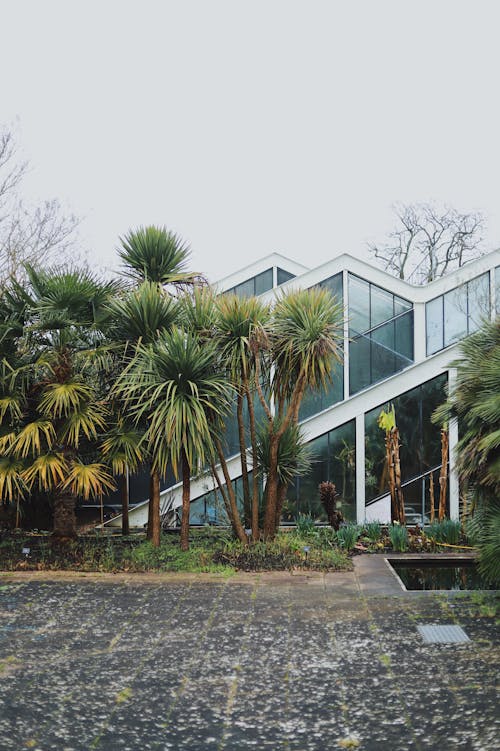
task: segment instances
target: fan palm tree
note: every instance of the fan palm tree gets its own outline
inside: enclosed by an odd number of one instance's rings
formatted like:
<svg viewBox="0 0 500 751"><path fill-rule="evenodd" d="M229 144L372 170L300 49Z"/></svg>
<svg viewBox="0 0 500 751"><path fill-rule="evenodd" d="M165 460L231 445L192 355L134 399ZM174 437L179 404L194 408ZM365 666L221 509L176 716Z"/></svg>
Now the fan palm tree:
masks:
<svg viewBox="0 0 500 751"><path fill-rule="evenodd" d="M128 372L118 383L118 390L138 422L147 417L148 423L147 439L153 468L163 474L170 463L176 476L182 476L183 489L182 498L181 549L187 550L189 543L190 476L205 465L213 455L214 432L220 429L221 418L228 411L230 403L230 387L224 377L216 371L216 345L212 342L202 342L192 333L176 328L163 334L151 345L138 346L136 357ZM159 529L152 541L154 545L159 545Z"/></svg>
<svg viewBox="0 0 500 751"><path fill-rule="evenodd" d="M16 493L23 487L29 492L36 490L51 493L54 507L54 537L67 538L76 536L75 504L78 497L86 499L98 496L115 486L103 463L96 461L96 440L105 429L107 417L98 369L94 356L103 338L101 328L105 303L117 291L116 283L103 283L87 270L73 268L38 270L27 266L29 285L24 312L25 322L10 363L6 361L1 375L3 454L10 461L0 467L4 493L11 493L7 479L14 466L19 470Z"/></svg>
<svg viewBox="0 0 500 751"><path fill-rule="evenodd" d="M481 329L460 344L460 356L452 365L457 368L457 379L447 401L436 410L433 419L442 424L454 417L458 419L460 427L460 437L456 447L456 463L464 495L471 494L474 500L475 508L473 528L481 555L481 563L484 573L494 582L500 582L500 482L500 316L495 321L484 323Z"/></svg>

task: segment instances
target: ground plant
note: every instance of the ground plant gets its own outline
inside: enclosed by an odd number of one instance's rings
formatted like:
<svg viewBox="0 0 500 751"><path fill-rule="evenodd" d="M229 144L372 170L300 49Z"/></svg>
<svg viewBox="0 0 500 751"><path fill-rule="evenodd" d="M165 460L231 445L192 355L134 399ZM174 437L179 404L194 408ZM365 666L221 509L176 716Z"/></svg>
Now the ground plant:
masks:
<svg viewBox="0 0 500 751"><path fill-rule="evenodd" d="M155 546L141 534L127 537L96 534L83 536L65 545L55 546L47 535L11 534L0 541L0 570L10 571L37 570L69 570L95 572L160 572L179 571L197 573L203 572L229 574L238 570L255 571L304 569L325 571L348 570L352 567L346 551L339 548L329 529L315 531L311 534L301 534L297 530L279 533L273 541L261 541L251 546L241 543L225 530L190 530L190 545L187 551L180 550L178 534L162 534L159 546Z"/></svg>
<svg viewBox="0 0 500 751"><path fill-rule="evenodd" d="M341 526L337 532L337 540L341 548L347 551L353 550L358 540L360 533L360 528L355 524L346 524Z"/></svg>
<svg viewBox="0 0 500 751"><path fill-rule="evenodd" d="M406 552L408 549L408 530L404 525L392 524L387 527L392 548L396 552Z"/></svg>

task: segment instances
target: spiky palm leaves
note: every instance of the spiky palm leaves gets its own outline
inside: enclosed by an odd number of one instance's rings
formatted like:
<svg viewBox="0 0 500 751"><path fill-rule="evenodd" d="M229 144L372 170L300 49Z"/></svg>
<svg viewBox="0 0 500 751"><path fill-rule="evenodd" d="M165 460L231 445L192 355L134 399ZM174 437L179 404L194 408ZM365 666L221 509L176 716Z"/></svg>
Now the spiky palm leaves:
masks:
<svg viewBox="0 0 500 751"><path fill-rule="evenodd" d="M117 391L137 420L147 419L148 425L146 438L154 469L163 474L171 463L175 475L182 475L183 493L181 535L181 548L187 550L188 544L190 489L190 476L202 468L214 455L214 434L230 404L229 386L223 375L216 369L216 348L213 342L201 342L196 335L178 327L157 337L154 343L148 346L139 346L133 363L117 384Z"/></svg>
<svg viewBox="0 0 500 751"><path fill-rule="evenodd" d="M130 232L121 239L122 247L119 251L119 256L125 267L125 274L138 283L147 281L163 285L175 285L192 284L199 275L186 271L186 267L190 254L189 246L177 235L164 227L146 226Z"/></svg>
<svg viewBox="0 0 500 751"><path fill-rule="evenodd" d="M500 551L500 523L496 517L500 512L498 501L500 497L500 316L493 322L485 323L479 331L462 342L460 346L460 359L453 363L457 370L456 385L450 394L447 402L435 411L434 420L441 423L454 417L458 419L461 435L456 448L457 467L464 492L472 491L480 515L475 527L480 549L485 553L483 563L486 573L500 582L499 567L491 564L491 556L486 556L486 545ZM479 519L487 519L483 525Z"/></svg>

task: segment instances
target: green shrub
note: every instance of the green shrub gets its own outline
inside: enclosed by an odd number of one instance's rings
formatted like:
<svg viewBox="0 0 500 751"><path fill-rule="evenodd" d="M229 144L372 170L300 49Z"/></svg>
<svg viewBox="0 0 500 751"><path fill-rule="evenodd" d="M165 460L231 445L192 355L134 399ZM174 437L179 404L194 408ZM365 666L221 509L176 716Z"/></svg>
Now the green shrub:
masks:
<svg viewBox="0 0 500 751"><path fill-rule="evenodd" d="M297 516L296 523L296 528L298 533L303 536L308 536L315 532L315 523L313 519L310 514L305 514L301 513Z"/></svg>
<svg viewBox="0 0 500 751"><path fill-rule="evenodd" d="M388 528L389 537L391 542L392 547L395 552L404 552L408 550L408 533L407 528L403 525L395 524L391 524Z"/></svg>
<svg viewBox="0 0 500 751"><path fill-rule="evenodd" d="M245 545L238 541L227 543L223 549L214 553L214 562L232 566L240 570L250 571L271 570L289 570L300 568L328 571L350 569L350 563L345 552L333 546L325 548L317 544L304 545L304 540L298 535L288 533L277 536L275 540L268 542L260 542L250 545Z"/></svg>
<svg viewBox="0 0 500 751"><path fill-rule="evenodd" d="M459 543L461 535L461 526L458 520L445 519L441 521L435 521L424 529L427 537L439 543L444 543L453 545L457 545Z"/></svg>
<svg viewBox="0 0 500 751"><path fill-rule="evenodd" d="M337 540L340 546L344 549L348 551L353 549L359 537L360 531L359 527L355 524L345 524L347 525L341 526L337 532Z"/></svg>
<svg viewBox="0 0 500 751"><path fill-rule="evenodd" d="M381 539L382 528L380 522L376 521L364 522L363 529L364 533L369 540L373 542L377 542Z"/></svg>

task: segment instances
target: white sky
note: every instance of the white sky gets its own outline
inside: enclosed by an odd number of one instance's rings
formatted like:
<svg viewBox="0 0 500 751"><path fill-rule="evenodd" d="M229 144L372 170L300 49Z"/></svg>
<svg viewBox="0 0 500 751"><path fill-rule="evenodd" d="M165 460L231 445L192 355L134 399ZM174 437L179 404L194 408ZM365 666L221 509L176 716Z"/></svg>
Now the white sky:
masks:
<svg viewBox="0 0 500 751"><path fill-rule="evenodd" d="M133 0L0 0L0 122L9 124L19 117L21 141L33 167L24 191L32 198L58 198L86 219L81 231L93 261L115 268L118 236L141 224L160 223L180 233L193 247L192 267L216 280L274 250L312 267L344 252L363 256L367 239L381 239L394 225L390 206L397 201L444 201L462 210L483 209L489 220L488 248L500 245L499 175L500 109L498 90L500 5L494 0Z"/></svg>

